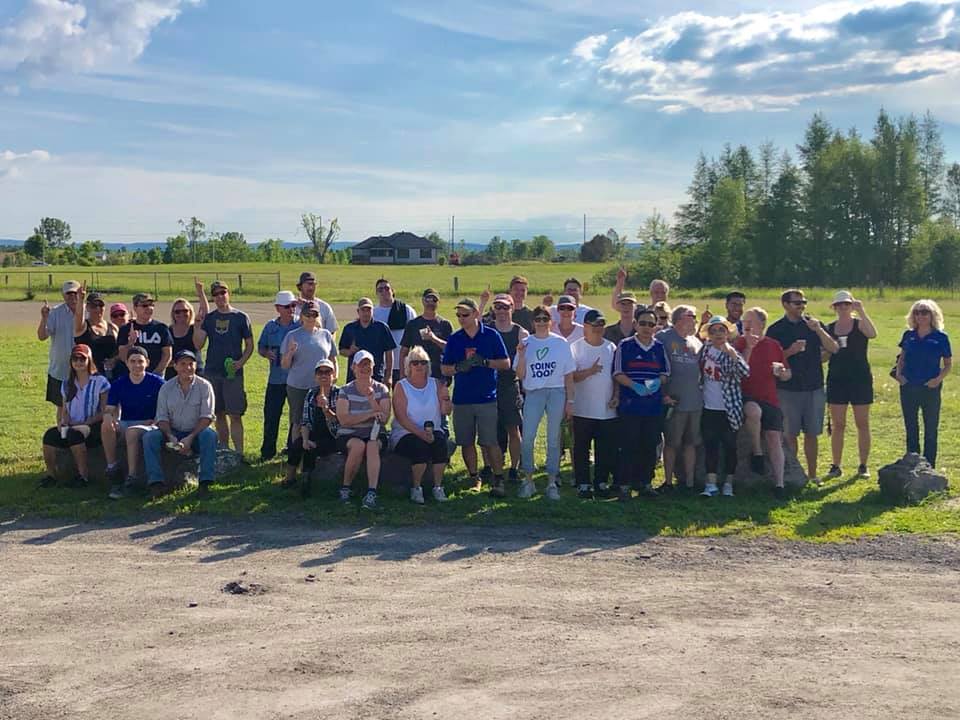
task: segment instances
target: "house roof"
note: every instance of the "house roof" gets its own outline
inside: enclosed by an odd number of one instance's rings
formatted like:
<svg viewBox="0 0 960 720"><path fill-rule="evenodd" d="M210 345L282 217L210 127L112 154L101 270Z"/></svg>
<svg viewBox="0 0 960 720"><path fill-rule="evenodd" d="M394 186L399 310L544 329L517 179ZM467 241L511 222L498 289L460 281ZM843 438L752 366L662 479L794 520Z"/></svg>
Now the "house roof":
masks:
<svg viewBox="0 0 960 720"><path fill-rule="evenodd" d="M418 236L410 232L402 231L388 236L372 236L361 242L354 245L352 249L368 249L383 245L396 249L420 249L435 248L434 244L430 241L423 237Z"/></svg>

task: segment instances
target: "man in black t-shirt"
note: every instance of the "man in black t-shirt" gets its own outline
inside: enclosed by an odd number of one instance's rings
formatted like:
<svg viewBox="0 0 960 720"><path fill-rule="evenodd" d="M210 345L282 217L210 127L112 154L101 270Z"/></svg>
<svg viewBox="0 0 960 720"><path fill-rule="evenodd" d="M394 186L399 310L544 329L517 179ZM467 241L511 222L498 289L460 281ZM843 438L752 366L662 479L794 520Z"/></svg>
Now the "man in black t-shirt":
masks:
<svg viewBox="0 0 960 720"><path fill-rule="evenodd" d="M406 356L413 347L420 346L426 350L431 362L431 376L448 384L448 379L443 377L440 368L442 352L447 340L453 331L451 323L438 314L439 295L434 289L429 288L422 293L423 313L407 323L400 344L400 374L402 378Z"/></svg>
<svg viewBox="0 0 960 720"><path fill-rule="evenodd" d="M166 368L170 363L172 356L173 338L167 325L154 319L155 299L148 293L138 293L133 297L134 319L118 330L118 352L121 362L125 363L129 349L135 346L143 347L148 355L148 371L163 376ZM118 370L126 372L126 364Z"/></svg>
<svg viewBox="0 0 960 720"><path fill-rule="evenodd" d="M361 298L358 302L357 311L358 319L344 326L339 339L338 348L348 359L348 370L347 383L354 380L352 358L355 353L361 350L366 350L372 354L374 359L373 379L391 385L391 375L393 367L393 350L397 347L390 330L387 324L373 319L373 302L368 298Z"/></svg>

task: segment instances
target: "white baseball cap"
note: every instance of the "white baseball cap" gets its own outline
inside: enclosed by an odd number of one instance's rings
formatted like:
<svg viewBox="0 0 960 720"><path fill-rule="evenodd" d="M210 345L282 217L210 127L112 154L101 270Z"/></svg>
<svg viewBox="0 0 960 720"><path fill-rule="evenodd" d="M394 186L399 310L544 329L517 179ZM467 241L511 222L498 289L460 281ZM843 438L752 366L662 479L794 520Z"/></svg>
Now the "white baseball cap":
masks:
<svg viewBox="0 0 960 720"><path fill-rule="evenodd" d="M274 304L279 305L286 306L296 302L296 296L290 291L285 290L277 292Z"/></svg>
<svg viewBox="0 0 960 720"><path fill-rule="evenodd" d="M356 365L365 360L369 360L375 364L374 357L369 351L365 350L359 350L353 355L352 364Z"/></svg>

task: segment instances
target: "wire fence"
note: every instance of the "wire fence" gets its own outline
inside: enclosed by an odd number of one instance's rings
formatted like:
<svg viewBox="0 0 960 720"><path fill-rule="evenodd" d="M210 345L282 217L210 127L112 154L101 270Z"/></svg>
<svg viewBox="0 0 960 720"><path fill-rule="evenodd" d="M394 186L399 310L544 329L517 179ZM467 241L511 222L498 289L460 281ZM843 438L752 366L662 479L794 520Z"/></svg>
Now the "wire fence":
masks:
<svg viewBox="0 0 960 720"><path fill-rule="evenodd" d="M170 300L182 296L195 298L195 273L179 271L133 271L92 268L85 272L74 269L59 271L51 269L37 270L3 270L0 274L2 295L7 298L31 298L46 294L59 295L61 284L67 280L76 280L85 284L88 289L111 295L133 295L139 292L151 292L157 299ZM259 297L271 296L281 289L281 272L222 272L206 265L202 275L206 285L217 279L227 284L232 294Z"/></svg>

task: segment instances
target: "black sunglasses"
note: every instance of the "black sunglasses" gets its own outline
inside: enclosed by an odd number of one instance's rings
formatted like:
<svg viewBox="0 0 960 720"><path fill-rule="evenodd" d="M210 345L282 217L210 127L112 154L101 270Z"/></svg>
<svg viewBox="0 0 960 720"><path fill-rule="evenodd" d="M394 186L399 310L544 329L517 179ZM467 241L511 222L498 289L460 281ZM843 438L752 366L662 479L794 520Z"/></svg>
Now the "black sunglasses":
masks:
<svg viewBox="0 0 960 720"><path fill-rule="evenodd" d="M427 365L429 361L420 359L416 360L412 360L411 359L410 364L416 366L422 366Z"/></svg>
<svg viewBox="0 0 960 720"><path fill-rule="evenodd" d="M227 295L227 291L220 291L212 293L212 296L215 297L223 296Z"/></svg>
<svg viewBox="0 0 960 720"><path fill-rule="evenodd" d="M173 315L189 314L189 310L185 308L180 308L182 309L177 309L173 310Z"/></svg>
<svg viewBox="0 0 960 720"><path fill-rule="evenodd" d="M638 320L634 323L641 327L655 327L657 322L651 321L642 321Z"/></svg>
<svg viewBox="0 0 960 720"><path fill-rule="evenodd" d="M123 311L117 311L119 312L115 312L111 313L111 317L124 317L127 313Z"/></svg>
<svg viewBox="0 0 960 720"><path fill-rule="evenodd" d="M798 305L805 305L809 302L808 301L804 299L802 300L793 300L789 301L788 300L789 304Z"/></svg>
<svg viewBox="0 0 960 720"><path fill-rule="evenodd" d="M927 315L931 314L931 310L926 308L919 308L913 312L915 313L913 314L920 315Z"/></svg>
<svg viewBox="0 0 960 720"><path fill-rule="evenodd" d="M471 317L472 313L459 313L460 312L456 313L457 318L465 319Z"/></svg>
<svg viewBox="0 0 960 720"><path fill-rule="evenodd" d="M545 322L543 323L550 322L551 317L547 316L541 316L535 316L532 321L536 323L541 322Z"/></svg>

